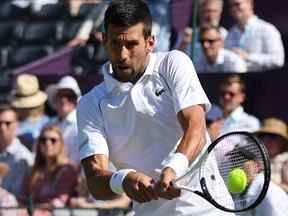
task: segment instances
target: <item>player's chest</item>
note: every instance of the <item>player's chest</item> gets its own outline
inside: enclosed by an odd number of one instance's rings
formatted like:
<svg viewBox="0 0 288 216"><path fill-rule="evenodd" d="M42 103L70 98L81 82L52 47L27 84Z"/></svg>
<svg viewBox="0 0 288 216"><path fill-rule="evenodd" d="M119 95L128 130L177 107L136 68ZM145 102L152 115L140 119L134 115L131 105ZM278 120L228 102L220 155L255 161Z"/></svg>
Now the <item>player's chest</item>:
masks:
<svg viewBox="0 0 288 216"><path fill-rule="evenodd" d="M147 117L155 117L174 113L172 94L170 89L168 83L164 80L158 77L154 77L143 81L135 85L125 89L117 88L112 92L110 96L104 99L101 103L101 108L102 112L105 117L120 115L124 116L128 114L131 115L144 115Z"/></svg>

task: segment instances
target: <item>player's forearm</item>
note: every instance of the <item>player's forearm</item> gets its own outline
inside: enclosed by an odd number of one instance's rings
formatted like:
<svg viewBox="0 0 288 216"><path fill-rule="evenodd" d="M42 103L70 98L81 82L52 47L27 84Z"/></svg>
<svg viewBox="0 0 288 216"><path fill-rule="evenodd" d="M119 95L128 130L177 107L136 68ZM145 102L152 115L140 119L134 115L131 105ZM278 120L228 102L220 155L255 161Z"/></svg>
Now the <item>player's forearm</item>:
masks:
<svg viewBox="0 0 288 216"><path fill-rule="evenodd" d="M95 171L94 175L88 175L86 174L88 188L91 193L96 199L107 200L111 199L115 197L115 195L111 190L109 185L109 181L112 174L112 173L108 171L104 172L105 171L99 172L101 171Z"/></svg>
<svg viewBox="0 0 288 216"><path fill-rule="evenodd" d="M202 107L198 106L193 108L193 113L195 114L189 116L185 116L185 112L182 116L179 116L182 127L183 127L184 133L179 145L178 146L176 152L179 152L185 155L191 163L198 156L202 149L205 144L206 139L205 138L205 133L206 129L205 124L204 111Z"/></svg>
<svg viewBox="0 0 288 216"><path fill-rule="evenodd" d="M108 171L108 159L106 156L100 155L96 155L83 160L82 163L85 173L87 181L87 185L91 194L97 199L105 200L110 199L115 197L115 195L110 188L109 183L112 172Z"/></svg>

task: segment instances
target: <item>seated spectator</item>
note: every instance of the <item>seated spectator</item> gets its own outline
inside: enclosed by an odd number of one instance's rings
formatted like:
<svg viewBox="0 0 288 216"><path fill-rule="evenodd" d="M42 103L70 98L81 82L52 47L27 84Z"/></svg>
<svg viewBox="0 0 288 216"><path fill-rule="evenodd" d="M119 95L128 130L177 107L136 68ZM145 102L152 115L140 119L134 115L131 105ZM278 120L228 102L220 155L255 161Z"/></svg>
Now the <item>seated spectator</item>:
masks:
<svg viewBox="0 0 288 216"><path fill-rule="evenodd" d="M273 182L270 182L267 192L261 203L256 207L244 212L238 214L240 216L283 216L286 214L288 207L288 195L278 185ZM247 175L247 188L241 195L241 196L256 197L259 193L260 189L263 187L262 182L264 177L262 171L263 167L260 165L256 155L244 148L242 149L238 148L233 154L240 154L243 161L243 169Z"/></svg>
<svg viewBox="0 0 288 216"><path fill-rule="evenodd" d="M284 161L281 169L281 180L280 187L285 191L286 191L287 194L288 192L288 159Z"/></svg>
<svg viewBox="0 0 288 216"><path fill-rule="evenodd" d="M254 132L265 145L268 151L270 157L271 165L271 177L272 181L279 185L288 192L287 187L288 189L287 174L288 170L283 169L288 166L286 165L288 158L288 140L287 125L281 119L275 118L268 118L263 121L263 126L258 131Z"/></svg>
<svg viewBox="0 0 288 216"><path fill-rule="evenodd" d="M42 7L43 5L48 4L55 4L59 3L59 0L12 0L12 4L13 4L21 8L25 8L32 7L30 8L34 11L39 11Z"/></svg>
<svg viewBox="0 0 288 216"><path fill-rule="evenodd" d="M227 31L224 27L220 26L219 25L223 8L223 0L200 0L199 3L199 25L200 27L211 26L217 27L219 28L220 36L224 41L227 35ZM186 27L182 33L181 32L176 42L175 48L180 50L191 56L191 45L193 33L193 31L191 27ZM199 29L194 30L195 42L196 40L195 49L195 57L199 55L202 51L201 50L201 45L199 42Z"/></svg>
<svg viewBox="0 0 288 216"><path fill-rule="evenodd" d="M107 3L106 3L101 0L96 0L94 1L90 1L90 3L94 3L95 5L91 11L91 13L87 15L77 34L75 38L71 40L68 44L68 46L73 47L75 47L81 45L85 45L88 41L90 37L91 34L93 34L96 40L100 43L102 42L102 32L101 34L102 28L101 30L103 23L104 19L104 15L107 7Z"/></svg>
<svg viewBox="0 0 288 216"><path fill-rule="evenodd" d="M16 197L12 194L10 193L6 190L1 187L1 184L2 180L9 171L9 169L8 165L4 163L0 163L0 215L7 216L13 216L17 214L17 210L7 209L4 208L13 208L18 207L18 203Z"/></svg>
<svg viewBox="0 0 288 216"><path fill-rule="evenodd" d="M212 105L211 109L209 111L206 115L206 126L209 134L212 141L216 139L219 135L220 134L220 130L223 124L223 112L220 107L216 105Z"/></svg>
<svg viewBox="0 0 288 216"><path fill-rule="evenodd" d="M219 103L223 111L224 117L224 122L220 132L221 135L234 131L240 131L238 130L244 131L253 132L259 129L260 125L259 120L255 117L245 112L242 104L244 103L246 95L245 92L246 88L244 82L239 75L233 74L235 75L230 75L224 78L220 85L220 94Z"/></svg>
<svg viewBox="0 0 288 216"><path fill-rule="evenodd" d="M77 82L73 77L69 76L64 76L66 77L61 78L54 88L54 91L51 91L51 96L53 100L52 104L54 104L56 110L57 116L51 119L48 125L55 125L59 127L63 135L64 141L68 155L68 156L75 164L79 165L80 160L78 146L76 142L77 131L76 118L76 108L78 101L79 97L81 96L81 92Z"/></svg>
<svg viewBox="0 0 288 216"><path fill-rule="evenodd" d="M284 50L283 45L279 31L271 24L257 17L254 12L254 0L228 0L229 7L231 15L235 21L235 25L231 28L225 42L225 47L232 50L234 52L247 62L247 71L261 71L284 66Z"/></svg>
<svg viewBox="0 0 288 216"><path fill-rule="evenodd" d="M171 30L172 26L171 25L171 11L170 6L171 0L163 0L159 1L151 0L146 0L148 6L150 10L153 21L152 24L152 35L155 36L155 42L154 51L157 52L166 52L170 50L170 44Z"/></svg>
<svg viewBox="0 0 288 216"><path fill-rule="evenodd" d="M10 170L5 176L2 181L2 187L12 194L16 196L17 199L21 199L23 194L22 186L24 178L30 171L34 160L32 153L21 143L17 137L17 131L19 123L18 121L17 114L13 108L9 105L5 104L1 104L0 107L0 162L4 162L9 166Z"/></svg>
<svg viewBox="0 0 288 216"><path fill-rule="evenodd" d="M26 195L31 197L35 208L49 209L54 208L63 208L68 204L70 197L74 194L77 183L77 171L74 165L70 161L66 154L64 142L60 129L55 126L47 126L42 130L37 143L35 163L32 169L32 173L27 177L27 181L25 186L26 190Z"/></svg>
<svg viewBox="0 0 288 216"><path fill-rule="evenodd" d="M18 130L18 136L21 141L28 149L33 150L33 145L35 141L38 137L43 126L49 122L49 118L44 112L45 107L45 103L47 99L47 94L39 89L39 83L37 77L33 75L27 74L21 74L16 79L16 86L14 90L12 90L12 99L11 104L17 111L20 122L20 126Z"/></svg>
<svg viewBox="0 0 288 216"><path fill-rule="evenodd" d="M221 37L219 28L210 26L212 27L204 27L200 29L200 41L202 48L202 52L196 59L195 57L194 65L197 72L214 72L212 73L219 72L240 72L238 73L246 72L246 65L245 61L241 59L241 58L231 51L227 49L224 49L224 42Z"/></svg>

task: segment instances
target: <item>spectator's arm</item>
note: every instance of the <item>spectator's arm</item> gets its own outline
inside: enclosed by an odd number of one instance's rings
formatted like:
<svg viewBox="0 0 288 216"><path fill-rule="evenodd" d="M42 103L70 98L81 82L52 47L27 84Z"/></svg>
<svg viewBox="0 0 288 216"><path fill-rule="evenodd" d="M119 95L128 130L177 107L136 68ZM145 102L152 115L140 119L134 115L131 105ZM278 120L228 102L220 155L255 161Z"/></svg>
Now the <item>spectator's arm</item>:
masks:
<svg viewBox="0 0 288 216"><path fill-rule="evenodd" d="M282 67L284 64L284 49L280 33L275 29L271 29L264 32L267 34L263 34L263 44L264 42L263 49L264 47L263 53L250 53L247 59L251 64L254 64L262 67L266 69L267 69L275 67Z"/></svg>

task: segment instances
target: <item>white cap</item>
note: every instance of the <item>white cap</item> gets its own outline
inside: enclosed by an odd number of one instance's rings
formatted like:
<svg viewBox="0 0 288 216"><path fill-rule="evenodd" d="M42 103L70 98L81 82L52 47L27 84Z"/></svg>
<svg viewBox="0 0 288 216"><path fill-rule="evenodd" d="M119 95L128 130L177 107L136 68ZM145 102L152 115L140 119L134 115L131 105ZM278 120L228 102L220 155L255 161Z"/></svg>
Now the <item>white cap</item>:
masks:
<svg viewBox="0 0 288 216"><path fill-rule="evenodd" d="M71 76L64 76L64 77L60 79L57 85L57 90L62 89L69 89L73 90L75 94L79 97L81 96L81 91L77 82L76 79Z"/></svg>

